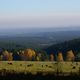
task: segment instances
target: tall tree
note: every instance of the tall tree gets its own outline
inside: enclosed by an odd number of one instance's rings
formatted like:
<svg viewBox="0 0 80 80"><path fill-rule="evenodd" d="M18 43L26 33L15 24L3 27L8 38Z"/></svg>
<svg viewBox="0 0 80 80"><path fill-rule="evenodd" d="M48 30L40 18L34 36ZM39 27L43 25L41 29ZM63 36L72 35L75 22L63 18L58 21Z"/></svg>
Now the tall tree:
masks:
<svg viewBox="0 0 80 80"><path fill-rule="evenodd" d="M45 51L41 51L42 56L41 60L44 61L49 61L49 56Z"/></svg>
<svg viewBox="0 0 80 80"><path fill-rule="evenodd" d="M2 52L4 53L2 54L3 56L3 60L8 61L12 61L13 59L13 58L12 54L14 53L11 53L6 50Z"/></svg>
<svg viewBox="0 0 80 80"><path fill-rule="evenodd" d="M27 60L32 60L32 58L36 56L36 54L34 50L30 49L26 49L24 52L24 59Z"/></svg>
<svg viewBox="0 0 80 80"><path fill-rule="evenodd" d="M50 54L50 61L54 61L54 55L52 54Z"/></svg>
<svg viewBox="0 0 80 80"><path fill-rule="evenodd" d="M57 57L57 61L63 61L63 57L62 52L59 52Z"/></svg>
<svg viewBox="0 0 80 80"><path fill-rule="evenodd" d="M71 50L70 49L67 53L66 60L69 61L74 61L75 57L73 51Z"/></svg>

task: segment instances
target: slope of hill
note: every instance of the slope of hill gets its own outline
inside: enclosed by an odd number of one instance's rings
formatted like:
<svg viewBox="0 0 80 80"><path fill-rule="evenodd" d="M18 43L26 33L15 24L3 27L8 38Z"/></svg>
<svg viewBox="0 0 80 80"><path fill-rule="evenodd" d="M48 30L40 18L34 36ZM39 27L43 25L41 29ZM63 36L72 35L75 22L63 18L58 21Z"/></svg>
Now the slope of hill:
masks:
<svg viewBox="0 0 80 80"><path fill-rule="evenodd" d="M45 49L44 49L48 54L52 53L57 54L58 52L62 52L65 59L66 55L65 53L69 50L73 50L73 51L75 55L76 56L80 51L80 38L77 39L75 39L68 41L67 41L57 44L51 46Z"/></svg>

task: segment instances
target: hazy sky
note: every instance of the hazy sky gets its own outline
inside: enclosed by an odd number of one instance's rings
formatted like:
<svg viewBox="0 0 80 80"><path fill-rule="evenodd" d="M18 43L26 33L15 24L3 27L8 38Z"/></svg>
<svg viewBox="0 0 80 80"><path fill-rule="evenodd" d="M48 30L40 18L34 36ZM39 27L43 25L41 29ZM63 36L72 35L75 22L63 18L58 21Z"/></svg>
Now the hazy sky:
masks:
<svg viewBox="0 0 80 80"><path fill-rule="evenodd" d="M3 28L13 28L18 27L16 28L28 27L26 28L31 27L61 27L76 26L80 26L80 0L0 0L0 29Z"/></svg>

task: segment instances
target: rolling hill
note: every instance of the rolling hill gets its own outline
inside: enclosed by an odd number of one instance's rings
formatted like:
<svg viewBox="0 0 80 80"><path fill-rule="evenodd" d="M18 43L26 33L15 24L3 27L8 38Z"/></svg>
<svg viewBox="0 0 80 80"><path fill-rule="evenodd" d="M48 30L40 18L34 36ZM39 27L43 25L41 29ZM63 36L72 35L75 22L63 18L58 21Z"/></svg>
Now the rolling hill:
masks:
<svg viewBox="0 0 80 80"><path fill-rule="evenodd" d="M58 52L62 52L64 57L64 59L65 61L66 53L68 50L73 50L74 53L76 57L80 57L80 56L78 56L80 53L80 38L77 39L75 39L67 41L57 44L51 46L44 49L47 53L48 54L53 53L54 55L58 53Z"/></svg>
<svg viewBox="0 0 80 80"><path fill-rule="evenodd" d="M9 35L1 36L0 34L0 48L9 49L23 49L27 48L38 49L42 49L50 46L55 44L62 43L62 42L71 40L77 38L79 38L80 37L79 33L80 35L80 31L51 31L53 32L49 31L45 31L45 32L30 33L29 34L25 33L26 34L22 33L24 34L17 34L13 36L14 35Z"/></svg>

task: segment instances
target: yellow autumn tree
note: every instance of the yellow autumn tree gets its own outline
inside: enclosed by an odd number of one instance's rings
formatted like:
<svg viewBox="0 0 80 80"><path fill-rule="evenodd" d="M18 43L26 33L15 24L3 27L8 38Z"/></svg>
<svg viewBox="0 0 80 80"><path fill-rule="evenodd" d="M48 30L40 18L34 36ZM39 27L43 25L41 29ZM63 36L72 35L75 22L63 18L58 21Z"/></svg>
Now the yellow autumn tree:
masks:
<svg viewBox="0 0 80 80"><path fill-rule="evenodd" d="M52 54L50 54L50 61L54 61L54 55Z"/></svg>
<svg viewBox="0 0 80 80"><path fill-rule="evenodd" d="M3 60L12 61L13 59L12 53L10 53L6 50L2 52L4 53L2 54L3 56Z"/></svg>
<svg viewBox="0 0 80 80"><path fill-rule="evenodd" d="M41 53L37 53L36 55L36 59L37 61L41 61L42 55Z"/></svg>
<svg viewBox="0 0 80 80"><path fill-rule="evenodd" d="M39 56L36 56L36 60L39 61L40 61L40 60Z"/></svg>
<svg viewBox="0 0 80 80"><path fill-rule="evenodd" d="M6 49L4 52L3 50L3 60L8 60L9 53Z"/></svg>
<svg viewBox="0 0 80 80"><path fill-rule="evenodd" d="M69 50L67 53L66 60L69 61L73 61L75 58L74 54L72 50Z"/></svg>
<svg viewBox="0 0 80 80"><path fill-rule="evenodd" d="M8 56L8 61L12 61L13 59L13 55L12 57L13 53L10 52Z"/></svg>
<svg viewBox="0 0 80 80"><path fill-rule="evenodd" d="M57 57L57 61L63 61L63 56L61 52L59 52Z"/></svg>

